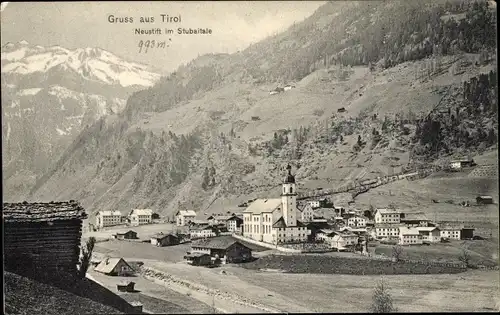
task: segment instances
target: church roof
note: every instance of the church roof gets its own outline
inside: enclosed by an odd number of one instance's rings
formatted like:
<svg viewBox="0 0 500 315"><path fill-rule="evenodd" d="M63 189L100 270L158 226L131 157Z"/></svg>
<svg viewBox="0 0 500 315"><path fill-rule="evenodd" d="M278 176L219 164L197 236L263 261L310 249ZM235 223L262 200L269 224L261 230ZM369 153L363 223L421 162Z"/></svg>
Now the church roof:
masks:
<svg viewBox="0 0 500 315"><path fill-rule="evenodd" d="M259 214L265 212L272 212L281 206L282 202L282 200L278 198L274 198L276 199L257 199L248 206L244 212L245 213Z"/></svg>
<svg viewBox="0 0 500 315"><path fill-rule="evenodd" d="M271 226L274 228L282 228L291 227L291 226L287 226L283 217L281 217ZM307 226L303 223L299 221L296 221L296 226L292 226L294 227L305 227Z"/></svg>
<svg viewBox="0 0 500 315"><path fill-rule="evenodd" d="M272 227L275 228L286 228L287 226L283 217L280 217L273 225Z"/></svg>

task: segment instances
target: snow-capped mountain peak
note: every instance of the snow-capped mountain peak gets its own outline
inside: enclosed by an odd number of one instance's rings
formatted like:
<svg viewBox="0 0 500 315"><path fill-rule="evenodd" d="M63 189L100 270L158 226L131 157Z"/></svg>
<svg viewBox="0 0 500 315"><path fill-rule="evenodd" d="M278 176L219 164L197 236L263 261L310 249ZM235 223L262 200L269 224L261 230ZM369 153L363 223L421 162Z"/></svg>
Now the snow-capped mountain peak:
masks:
<svg viewBox="0 0 500 315"><path fill-rule="evenodd" d="M107 51L100 48L79 48L71 50L58 46L54 46L47 48L40 46L30 46L26 41L22 41L16 44L9 43L3 46L1 55L2 67L2 74L23 75L27 75L41 73L48 73L57 69L70 69L80 75L82 79L93 82L103 83L106 85L115 85L126 87L135 85L142 86L151 86L160 78L159 74L149 71L147 66L140 64L126 61Z"/></svg>

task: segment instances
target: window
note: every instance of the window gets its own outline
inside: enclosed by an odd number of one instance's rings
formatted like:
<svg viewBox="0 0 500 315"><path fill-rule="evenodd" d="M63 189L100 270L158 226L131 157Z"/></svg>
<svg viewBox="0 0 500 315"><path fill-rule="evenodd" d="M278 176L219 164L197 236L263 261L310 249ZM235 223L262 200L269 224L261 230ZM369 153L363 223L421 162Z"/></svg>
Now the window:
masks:
<svg viewBox="0 0 500 315"><path fill-rule="evenodd" d="M294 188L290 187L289 192L292 193L293 193L293 189Z"/></svg>

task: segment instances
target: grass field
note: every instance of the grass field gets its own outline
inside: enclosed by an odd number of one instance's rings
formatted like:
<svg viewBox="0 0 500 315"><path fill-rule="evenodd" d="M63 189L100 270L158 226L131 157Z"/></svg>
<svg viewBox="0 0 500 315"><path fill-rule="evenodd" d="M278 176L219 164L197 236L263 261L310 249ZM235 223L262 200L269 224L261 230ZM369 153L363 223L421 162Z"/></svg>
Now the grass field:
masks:
<svg viewBox="0 0 500 315"><path fill-rule="evenodd" d="M173 232L177 230L183 231L187 229L187 227L178 227L174 224L168 223L163 223L159 224L152 224L137 226L126 226L124 225L106 228L102 230L94 232L84 231L83 238L94 237L97 239L104 239L111 238L114 233L121 232L126 232L130 230L137 232L139 239L147 239L154 234L161 232L166 233Z"/></svg>
<svg viewBox="0 0 500 315"><path fill-rule="evenodd" d="M403 252L401 258L405 259L430 261L451 262L460 263L459 257L462 251L461 247L464 242L471 254L471 263L489 266L493 266L498 265L498 246L493 242L486 240L475 240L473 241L453 241L449 243L443 243L433 244L430 246L407 246L403 247ZM392 257L392 246L381 244L375 248L375 254L383 254L389 257Z"/></svg>

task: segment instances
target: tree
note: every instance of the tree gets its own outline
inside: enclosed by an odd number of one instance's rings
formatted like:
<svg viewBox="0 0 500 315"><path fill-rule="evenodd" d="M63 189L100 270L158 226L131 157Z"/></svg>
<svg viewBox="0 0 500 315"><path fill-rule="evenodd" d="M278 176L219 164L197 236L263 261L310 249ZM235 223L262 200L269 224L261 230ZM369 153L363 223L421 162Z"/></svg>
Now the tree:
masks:
<svg viewBox="0 0 500 315"><path fill-rule="evenodd" d="M86 246L82 248L82 255L80 258L78 273L78 276L82 279L86 277L86 274L90 265L91 257L92 259L92 254L96 241L95 237L91 237L86 241Z"/></svg>
<svg viewBox="0 0 500 315"><path fill-rule="evenodd" d="M393 304L393 300L391 296L388 292L387 288L381 280L377 285L374 291L372 304L369 310L373 313L386 313L395 312L396 310Z"/></svg>
<svg viewBox="0 0 500 315"><path fill-rule="evenodd" d="M402 246L398 245L394 245L392 249L392 254L393 258L397 261L399 261L403 252L403 250Z"/></svg>
<svg viewBox="0 0 500 315"><path fill-rule="evenodd" d="M471 256L471 254L467 247L464 245L461 250L461 252L458 258L459 260L459 261L463 262L466 266L466 267L470 267L471 266L470 262Z"/></svg>

